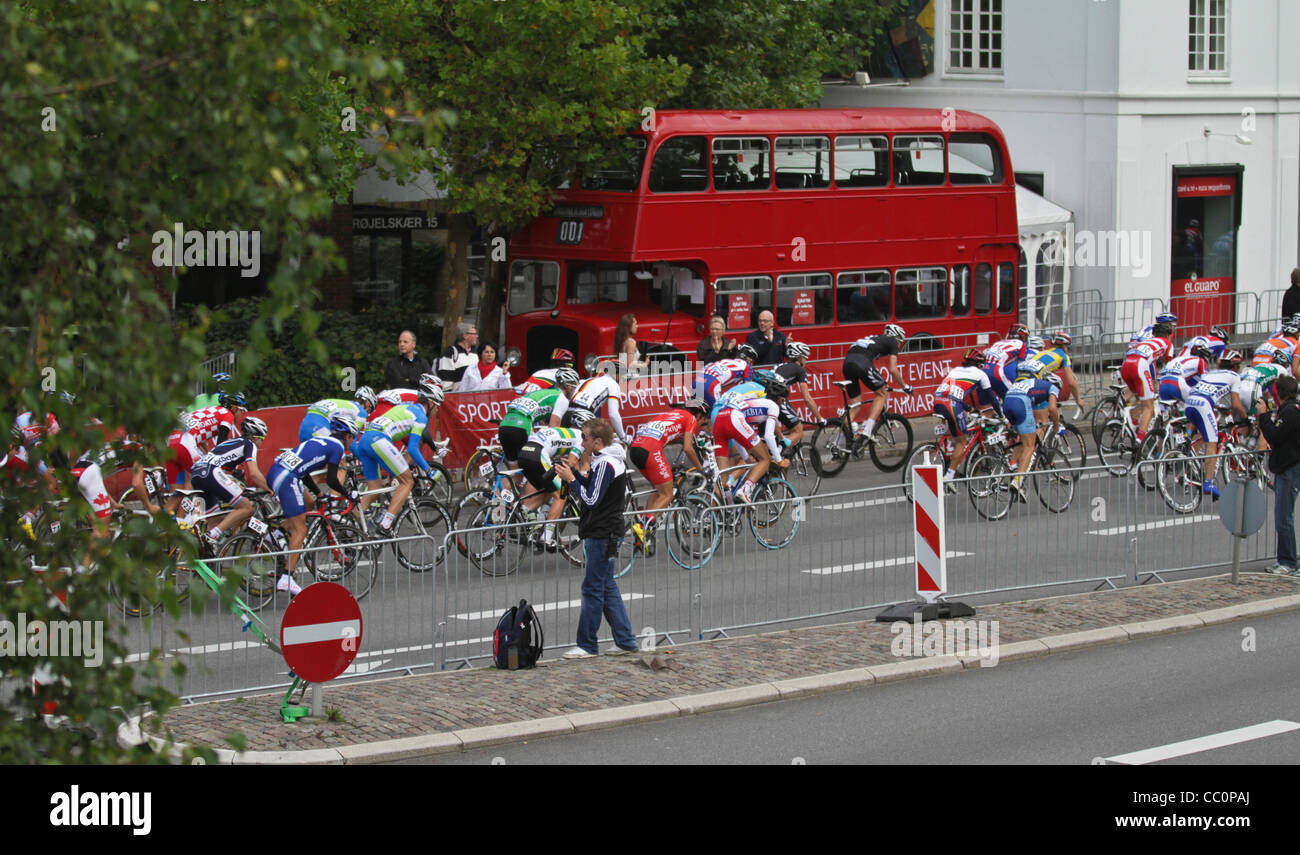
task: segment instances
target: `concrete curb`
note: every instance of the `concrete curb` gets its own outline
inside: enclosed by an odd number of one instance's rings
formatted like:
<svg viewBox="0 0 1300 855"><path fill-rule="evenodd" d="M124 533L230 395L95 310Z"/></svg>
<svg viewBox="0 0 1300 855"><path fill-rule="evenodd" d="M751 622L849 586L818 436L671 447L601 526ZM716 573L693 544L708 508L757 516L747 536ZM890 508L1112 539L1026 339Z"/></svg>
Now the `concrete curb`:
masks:
<svg viewBox="0 0 1300 855"><path fill-rule="evenodd" d="M620 707L557 716L331 749L240 753L217 748L219 763L238 765L313 765L368 764L442 754L545 737L654 721L866 687L900 680L981 668L979 654L937 656L814 675ZM1300 594L1200 612L999 645L999 664L1197 629L1252 617L1261 617L1300 609ZM156 750L163 748L163 739L142 733L138 716L118 727L118 743L126 747L149 741ZM185 745L173 746L173 757L178 758Z"/></svg>

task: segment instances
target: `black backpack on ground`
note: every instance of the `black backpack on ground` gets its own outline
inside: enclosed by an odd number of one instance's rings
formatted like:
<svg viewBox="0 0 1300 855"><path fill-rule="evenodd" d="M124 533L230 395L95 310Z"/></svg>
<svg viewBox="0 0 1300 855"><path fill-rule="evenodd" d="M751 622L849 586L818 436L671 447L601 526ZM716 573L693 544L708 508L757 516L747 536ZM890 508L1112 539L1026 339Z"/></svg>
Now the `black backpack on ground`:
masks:
<svg viewBox="0 0 1300 855"><path fill-rule="evenodd" d="M493 635L495 665L499 670L514 670L533 667L543 653L544 639L542 627L533 607L522 598L517 606L513 606L504 612Z"/></svg>

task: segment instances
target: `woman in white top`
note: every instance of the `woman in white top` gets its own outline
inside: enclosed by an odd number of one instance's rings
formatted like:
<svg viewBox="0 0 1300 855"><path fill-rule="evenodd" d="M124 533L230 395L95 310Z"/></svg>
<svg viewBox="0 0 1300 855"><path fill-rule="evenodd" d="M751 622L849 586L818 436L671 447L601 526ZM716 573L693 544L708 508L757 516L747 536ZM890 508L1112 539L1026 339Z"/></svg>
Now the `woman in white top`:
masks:
<svg viewBox="0 0 1300 855"><path fill-rule="evenodd" d="M458 388L460 392L511 388L509 375L496 362L496 347L490 343L485 343L480 347L479 361L466 369Z"/></svg>

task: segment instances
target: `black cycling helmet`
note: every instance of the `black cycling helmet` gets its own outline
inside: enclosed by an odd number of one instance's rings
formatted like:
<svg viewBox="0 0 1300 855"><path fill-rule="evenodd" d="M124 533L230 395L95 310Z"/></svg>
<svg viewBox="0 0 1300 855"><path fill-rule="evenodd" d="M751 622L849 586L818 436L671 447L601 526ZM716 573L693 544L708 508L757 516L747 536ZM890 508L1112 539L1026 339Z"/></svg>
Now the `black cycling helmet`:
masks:
<svg viewBox="0 0 1300 855"><path fill-rule="evenodd" d="M752 363L756 361L758 357L756 349L747 343L742 343L737 349L737 354L740 358Z"/></svg>
<svg viewBox="0 0 1300 855"><path fill-rule="evenodd" d="M970 367L982 365L985 361L982 351L975 348L968 348L963 355L962 365Z"/></svg>
<svg viewBox="0 0 1300 855"><path fill-rule="evenodd" d="M1243 361L1243 356L1240 352L1233 350L1225 350L1219 360L1219 367L1231 370L1237 370Z"/></svg>
<svg viewBox="0 0 1300 855"><path fill-rule="evenodd" d="M1213 358L1213 355L1209 348L1204 345L1197 345L1191 349L1190 354L1193 356L1199 357L1208 361Z"/></svg>

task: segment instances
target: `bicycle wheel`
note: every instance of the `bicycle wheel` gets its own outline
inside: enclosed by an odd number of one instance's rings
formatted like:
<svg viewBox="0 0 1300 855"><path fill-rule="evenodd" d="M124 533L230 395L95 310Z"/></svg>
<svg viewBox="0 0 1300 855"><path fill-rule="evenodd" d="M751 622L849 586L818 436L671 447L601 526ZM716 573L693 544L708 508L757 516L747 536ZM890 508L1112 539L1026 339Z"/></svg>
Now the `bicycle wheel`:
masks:
<svg viewBox="0 0 1300 855"><path fill-rule="evenodd" d="M1104 426L1098 446L1099 457L1109 473L1115 477L1122 477L1132 470L1136 451L1135 438L1122 419L1112 419Z"/></svg>
<svg viewBox="0 0 1300 855"><path fill-rule="evenodd" d="M1042 505L1052 513L1063 513L1071 504L1074 496L1076 480L1072 473L1056 470L1068 468L1061 464L1061 459L1053 448L1045 446L1036 449L1036 460L1030 473L1035 491Z"/></svg>
<svg viewBox="0 0 1300 855"><path fill-rule="evenodd" d="M415 490L416 496L433 498L447 506L451 506L453 494L453 482L449 471L439 462L433 461L429 463L430 469L427 477L423 476L417 477Z"/></svg>
<svg viewBox="0 0 1300 855"><path fill-rule="evenodd" d="M1066 434L1052 437L1051 446L1056 453L1058 467L1079 470L1087 465L1087 456L1086 443L1082 432L1073 424L1061 422ZM1075 471L1070 474L1073 480L1077 481L1082 473Z"/></svg>
<svg viewBox="0 0 1300 855"><path fill-rule="evenodd" d="M278 550L265 541L268 536L245 532L233 537L223 545L219 557L236 559L220 565L224 576L235 574L239 579L243 599L250 609L259 611L274 598L278 577L287 569L286 556L270 556L265 553Z"/></svg>
<svg viewBox="0 0 1300 855"><path fill-rule="evenodd" d="M1165 431L1161 429L1149 431L1138 448L1137 476L1140 486L1147 490L1156 490L1158 486L1157 460L1162 456L1167 444Z"/></svg>
<svg viewBox="0 0 1300 855"><path fill-rule="evenodd" d="M1108 422L1121 416L1123 407L1122 402L1114 394L1099 401L1094 407L1089 417L1093 437L1096 444L1100 445L1103 429Z"/></svg>
<svg viewBox="0 0 1300 855"><path fill-rule="evenodd" d="M757 541L767 549L782 549L794 539L806 510L804 504L792 486L783 479L769 477L755 489L748 513L750 527Z"/></svg>
<svg viewBox="0 0 1300 855"><path fill-rule="evenodd" d="M497 466L500 459L500 452L491 452L486 449L478 449L470 457L465 466L462 479L467 493L478 490L491 491Z"/></svg>
<svg viewBox="0 0 1300 855"><path fill-rule="evenodd" d="M566 503L565 509L556 524L556 539L560 554L574 567L580 568L585 566L585 554L582 539L578 536L579 519L574 503L571 501Z"/></svg>
<svg viewBox="0 0 1300 855"><path fill-rule="evenodd" d="M337 548L306 553L302 556L318 580L334 582L343 586L358 600L363 599L371 590L378 573L380 549L363 546L370 540L357 526L344 522L331 522L319 526L305 545L309 547L329 546Z"/></svg>
<svg viewBox="0 0 1300 855"><path fill-rule="evenodd" d="M1177 513L1185 514L1195 511L1201 503L1204 477L1203 467L1199 460L1189 455L1183 449L1168 449L1162 456L1157 464L1158 478L1158 488L1167 505Z"/></svg>
<svg viewBox="0 0 1300 855"><path fill-rule="evenodd" d="M451 530L450 516L439 501L430 497L412 497L397 519L393 529L395 538L416 537L421 539L399 541L392 544L398 563L411 572L427 572L443 561L446 556L443 547L445 535Z"/></svg>
<svg viewBox="0 0 1300 855"><path fill-rule="evenodd" d="M913 478L913 471L917 465L941 464L946 466L946 463L936 442L926 442L917 447L909 457L903 469L902 482L905 495L908 502L913 502L912 482Z"/></svg>
<svg viewBox="0 0 1300 855"><path fill-rule="evenodd" d="M969 495L973 506L981 517L990 520L1000 520L1008 514L1012 499L1010 483L1012 474L1006 460L999 455L985 454L972 461L967 471Z"/></svg>
<svg viewBox="0 0 1300 855"><path fill-rule="evenodd" d="M876 441L869 446L869 452L872 460L882 472L895 472L904 465L913 451L913 431L909 421L896 413L885 412L875 426L873 433Z"/></svg>
<svg viewBox="0 0 1300 855"><path fill-rule="evenodd" d="M490 500L490 494L486 491L474 491L462 497L451 509L452 529L458 532L463 528L470 528L470 522L475 516ZM463 535L457 533L456 546L461 555L468 557L469 553L468 545Z"/></svg>
<svg viewBox="0 0 1300 855"><path fill-rule="evenodd" d="M824 478L834 477L842 471L848 462L852 449L852 441L848 434L842 420L818 427L813 437L811 451L812 460L815 471Z"/></svg>
<svg viewBox="0 0 1300 855"><path fill-rule="evenodd" d="M459 541L464 540L465 552L476 569L486 576L508 575L513 569L513 565L507 573L504 562L500 557L510 544L511 539L504 525L510 511L509 506L498 500L490 500L475 511ZM513 542L518 543L518 536L514 535Z"/></svg>
<svg viewBox="0 0 1300 855"><path fill-rule="evenodd" d="M673 561L685 569L697 569L708 563L717 547L721 534L721 526L711 503L706 496L692 493L685 496L679 496L667 518L669 554Z"/></svg>
<svg viewBox="0 0 1300 855"><path fill-rule="evenodd" d="M813 464L811 447L808 442L802 441L790 451L790 465L785 471L784 477L796 488L801 496L810 497L815 495L820 486L822 478Z"/></svg>

